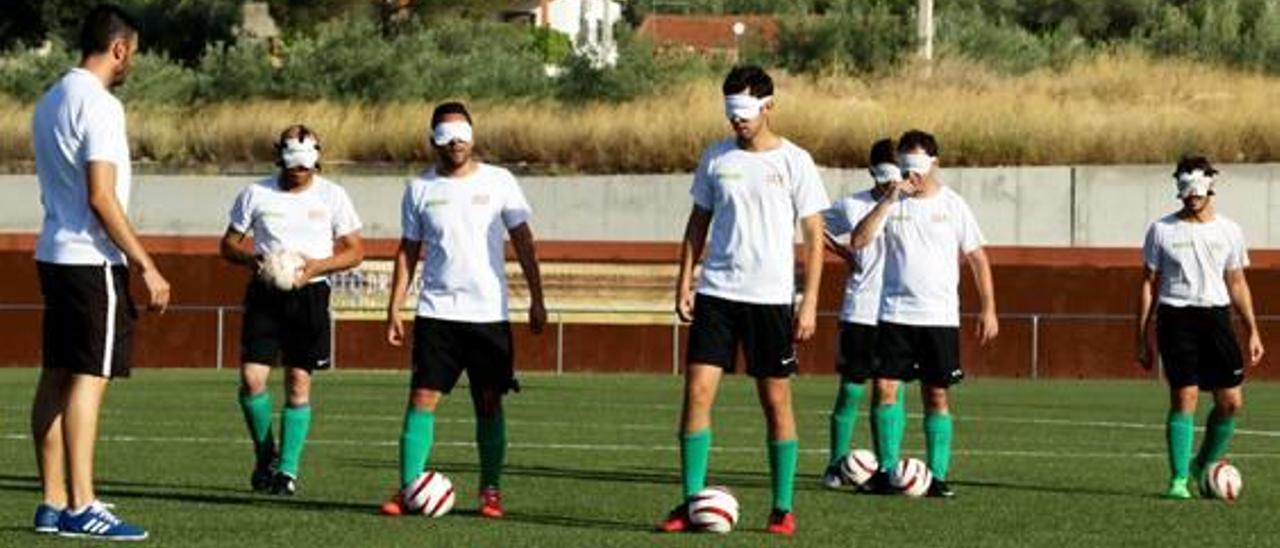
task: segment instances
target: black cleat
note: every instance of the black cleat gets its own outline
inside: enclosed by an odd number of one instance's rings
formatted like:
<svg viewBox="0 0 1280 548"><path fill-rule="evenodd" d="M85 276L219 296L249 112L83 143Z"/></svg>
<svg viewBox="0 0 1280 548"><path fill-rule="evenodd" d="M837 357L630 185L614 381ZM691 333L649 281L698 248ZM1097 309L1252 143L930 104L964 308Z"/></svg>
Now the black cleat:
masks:
<svg viewBox="0 0 1280 548"><path fill-rule="evenodd" d="M881 470L876 472L866 484L864 492L879 495L897 495L901 493L901 489L894 486L887 472Z"/></svg>
<svg viewBox="0 0 1280 548"><path fill-rule="evenodd" d="M932 498L951 498L955 496L954 492L945 481L935 478L934 478L929 487L926 496Z"/></svg>
<svg viewBox="0 0 1280 548"><path fill-rule="evenodd" d="M274 478L275 472L270 466L264 466L258 465L253 471L251 477L251 487L254 492L263 493L270 491L272 487Z"/></svg>
<svg viewBox="0 0 1280 548"><path fill-rule="evenodd" d="M293 496L296 492L296 478L284 472L276 471L271 482L270 493L274 495L289 496Z"/></svg>

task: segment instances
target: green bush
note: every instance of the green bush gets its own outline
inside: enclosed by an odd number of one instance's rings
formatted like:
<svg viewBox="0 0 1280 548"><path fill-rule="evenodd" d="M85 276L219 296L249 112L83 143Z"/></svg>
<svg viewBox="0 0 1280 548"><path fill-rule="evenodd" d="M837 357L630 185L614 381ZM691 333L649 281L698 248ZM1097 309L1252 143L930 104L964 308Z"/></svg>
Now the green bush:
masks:
<svg viewBox="0 0 1280 548"><path fill-rule="evenodd" d="M0 59L0 93L25 101L33 101L39 98L47 88L66 72L78 60L78 55L56 43L49 53L44 55L31 51L25 50L10 52Z"/></svg>
<svg viewBox="0 0 1280 548"><path fill-rule="evenodd" d="M847 70L863 72L889 71L914 42L914 28L908 18L888 1L874 0L869 2L850 3L820 18L807 17L785 18L779 30L778 59L781 65L795 72L837 72Z"/></svg>

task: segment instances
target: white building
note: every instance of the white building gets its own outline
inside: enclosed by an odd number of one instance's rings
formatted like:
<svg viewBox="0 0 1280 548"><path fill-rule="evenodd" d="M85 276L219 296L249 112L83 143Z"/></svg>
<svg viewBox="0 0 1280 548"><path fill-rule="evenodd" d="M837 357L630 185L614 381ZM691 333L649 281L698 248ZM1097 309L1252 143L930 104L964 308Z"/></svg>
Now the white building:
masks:
<svg viewBox="0 0 1280 548"><path fill-rule="evenodd" d="M622 18L622 5L614 0L524 0L501 12L501 18L506 21L518 22L523 21L538 27L548 27L570 37L577 53L591 56L603 64L612 65L616 60L617 53L613 38L613 26Z"/></svg>

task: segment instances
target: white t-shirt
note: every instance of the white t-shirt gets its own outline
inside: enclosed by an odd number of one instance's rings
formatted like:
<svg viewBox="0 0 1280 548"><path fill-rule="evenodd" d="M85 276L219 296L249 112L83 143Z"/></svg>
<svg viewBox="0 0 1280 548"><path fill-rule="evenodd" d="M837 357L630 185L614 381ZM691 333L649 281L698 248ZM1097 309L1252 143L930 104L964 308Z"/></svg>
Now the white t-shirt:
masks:
<svg viewBox="0 0 1280 548"><path fill-rule="evenodd" d="M733 138L717 143L704 152L694 177L691 192L695 205L712 212L708 250L703 261L698 293L735 301L757 304L792 304L795 290L794 269L794 247L797 220L823 212L830 204L817 168L808 152L784 139L778 148L762 152L740 150Z"/></svg>
<svg viewBox="0 0 1280 548"><path fill-rule="evenodd" d="M278 176L265 178L246 187L237 195L230 212L230 228L240 233L253 235L255 254L265 255L275 251L296 251L311 259L324 259L332 256L334 239L359 231L362 224L349 197L343 187L316 174L307 188L297 193L280 189ZM320 281L326 278L320 277L312 281Z"/></svg>
<svg viewBox="0 0 1280 548"><path fill-rule="evenodd" d="M441 177L432 169L409 182L402 201L402 227L404 239L424 242L422 288L418 303L417 316L453 321L483 323L507 321L508 296L505 272L504 237L508 231L527 222L531 216L531 209L514 176L506 169L481 163L475 172L463 178Z"/></svg>
<svg viewBox="0 0 1280 548"><path fill-rule="evenodd" d="M984 244L984 238L971 210L961 196L943 185L936 194L927 198L907 197L892 205L882 230L885 243L884 285L882 291L880 321L908 325L959 327L959 269L961 257L978 249Z"/></svg>
<svg viewBox="0 0 1280 548"><path fill-rule="evenodd" d="M857 267L848 277L839 321L874 326L878 321L883 280L884 252L884 239L882 232L876 235L872 242L854 252ZM837 237L851 233L857 225L875 206L877 202L869 189L837 200L824 214L826 231Z"/></svg>
<svg viewBox="0 0 1280 548"><path fill-rule="evenodd" d="M1225 281L1225 272L1250 266L1243 231L1238 224L1222 215L1207 223L1189 222L1178 218L1177 214L1170 214L1151 224L1146 235L1143 251L1146 267L1160 274L1159 303L1179 307L1192 306L1205 307L1230 305L1230 297Z"/></svg>
<svg viewBox="0 0 1280 548"><path fill-rule="evenodd" d="M123 106L93 73L76 67L49 89L36 106L32 124L32 132L37 174L45 213L36 251L37 261L68 265L125 264L126 257L110 238L89 205L87 170L89 161L109 162L115 165L115 192L121 207L127 210L131 189L131 163Z"/></svg>

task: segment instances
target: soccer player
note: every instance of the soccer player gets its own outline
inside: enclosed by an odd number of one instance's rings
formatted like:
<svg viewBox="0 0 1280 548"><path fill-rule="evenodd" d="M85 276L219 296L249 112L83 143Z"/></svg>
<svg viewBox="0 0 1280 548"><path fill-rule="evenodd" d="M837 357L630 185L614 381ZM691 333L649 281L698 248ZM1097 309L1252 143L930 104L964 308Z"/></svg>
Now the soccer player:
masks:
<svg viewBox="0 0 1280 548"><path fill-rule="evenodd" d="M767 531L791 536L795 530L792 497L798 449L789 378L798 370L794 342L809 339L815 331L817 301L823 258L823 212L830 204L814 161L806 151L772 131L769 121L775 87L769 75L756 65L732 68L722 84L725 108L734 136L711 145L703 154L692 185L693 206L682 243L676 309L683 321L691 321L680 435L684 503L679 504L660 525L661 530L671 532L691 530L687 499L705 487L712 440L711 409L723 373L735 370L735 354L740 344L766 417L773 504ZM794 313L794 246L797 221L803 226L805 278L798 314ZM693 286L694 271L710 231L710 244L696 292Z"/></svg>
<svg viewBox="0 0 1280 548"><path fill-rule="evenodd" d="M992 275L980 229L966 201L938 180L937 142L931 134L912 129L900 137L897 149L906 180L892 186L854 230L850 246L859 249L871 244L883 232L885 252L877 353L881 363L876 381L876 405L872 410L880 469L874 479L873 491L890 494L897 479L890 477L898 462L906 417L903 407L897 405L899 383L919 380L925 409L924 427L928 466L934 477L927 495L934 497L951 497L954 493L946 482L950 464L953 431L948 402L948 388L964 379L959 358L959 257L969 262L982 305L976 333L983 346L998 335Z"/></svg>
<svg viewBox="0 0 1280 548"><path fill-rule="evenodd" d="M1204 156L1186 156L1179 161L1174 172L1178 197L1183 207L1151 224L1146 235L1143 252L1145 270L1141 290L1137 344L1139 364L1149 369L1155 357L1149 349L1148 333L1154 315L1158 348L1170 390L1170 409L1167 416L1167 440L1171 479L1165 497L1175 499L1192 498L1187 479L1200 480L1207 466L1222 458L1234 431L1236 415L1241 407L1245 366L1231 322L1230 305L1239 313L1247 334L1250 365L1259 365L1264 351L1253 310L1251 294L1244 270L1249 264L1243 231L1238 224L1216 212L1214 203L1216 170ZM1214 399L1199 452L1192 461L1194 418L1199 390L1212 391Z"/></svg>
<svg viewBox="0 0 1280 548"><path fill-rule="evenodd" d="M319 175L320 144L315 133L304 125L293 125L282 132L276 144L279 173L250 184L239 193L231 207L229 224L221 243L221 255L228 261L259 273L268 254L288 252L300 253L305 259L291 289L280 289L256 275L249 280L245 297L241 344L239 402L254 446L255 464L251 477L252 490L280 495L295 494L300 463L312 417L310 396L312 372L329 368L331 360L328 274L356 267L363 259L363 244L360 234L361 222L344 188ZM286 403L281 414L279 452L271 428L273 405L267 386L271 368L281 364L285 370ZM252 234L253 251L246 250L243 243Z"/></svg>
<svg viewBox="0 0 1280 548"><path fill-rule="evenodd" d="M435 166L409 182L402 201L402 237L395 261L392 295L387 309L388 343L400 347L406 338L400 314L409 284L424 250L422 283L413 330L411 385L400 440L400 485L402 489L424 472L434 440L435 411L443 396L450 393L465 370L476 417L476 438L480 463L479 513L486 518L503 517L500 482L506 447L506 430L501 400L509 390L519 390L514 374L512 335L508 319L508 291L505 272L504 237L508 235L527 282L531 298L528 320L532 333L540 333L547 321L533 233L530 227L531 210L515 177L508 170L478 161L473 156L474 137L471 115L462 103L448 102L438 105L431 116L429 137L437 159ZM400 492L382 505L382 513L395 516L405 512Z"/></svg>
<svg viewBox="0 0 1280 548"><path fill-rule="evenodd" d="M35 108L32 132L44 217L35 256L45 307L42 332L43 364L31 411L31 427L44 499L33 516L35 532L115 540L142 540L148 536L145 529L123 521L98 501L94 490L93 467L100 407L110 379L130 376L132 335L137 314L130 296L128 262L141 272L151 310L163 312L169 301L170 287L138 239L125 213L131 190L131 164L123 106L110 92L128 76L138 45L137 24L119 7L104 5L91 9L83 21L80 39L82 57L78 67L69 71L45 93Z"/></svg>
<svg viewBox="0 0 1280 548"><path fill-rule="evenodd" d="M838 200L824 214L825 232L827 248L844 258L850 267L841 314L836 364L840 377L835 403L829 419L829 463L822 479L827 488L839 488L847 485L839 467L850 448L858 410L864 395L866 381L876 373L876 337L882 279L884 247L883 237L878 236L869 244L855 251L836 239L851 233L858 223L889 190L890 186L902 181L892 139L881 139L873 144L870 153L869 171L875 186Z"/></svg>

